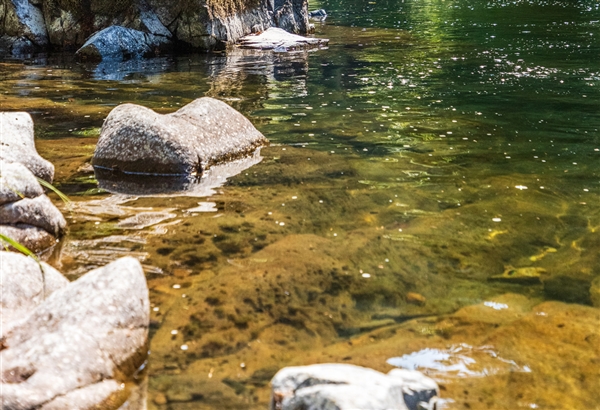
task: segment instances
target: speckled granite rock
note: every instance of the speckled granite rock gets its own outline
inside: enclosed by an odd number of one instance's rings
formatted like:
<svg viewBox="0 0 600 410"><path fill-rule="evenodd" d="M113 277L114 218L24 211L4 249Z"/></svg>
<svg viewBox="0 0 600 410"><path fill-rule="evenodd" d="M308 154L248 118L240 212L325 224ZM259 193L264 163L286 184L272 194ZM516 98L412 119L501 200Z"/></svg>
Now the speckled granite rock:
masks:
<svg viewBox="0 0 600 410"><path fill-rule="evenodd" d="M52 293L68 285L69 281L59 272L44 262L39 263L31 258L18 253L0 251L0 292L2 296L0 303L2 314L0 318L1 325L0 330L0 338L8 329L8 323L26 317L38 305Z"/></svg>
<svg viewBox="0 0 600 410"><path fill-rule="evenodd" d="M122 61L150 56L164 50L171 44L169 38L119 26L112 26L98 32L88 39L84 45L76 52L76 56L81 60L90 60L94 61L107 60L113 60Z"/></svg>
<svg viewBox="0 0 600 410"><path fill-rule="evenodd" d="M268 144L266 138L241 114L221 101L206 97L194 101L172 114L162 115L144 107L131 104L124 104L114 109L107 118L101 130L100 137L92 161L92 166L116 170L129 173L171 175L184 175L199 174L212 165L249 155L261 146Z"/></svg>
<svg viewBox="0 0 600 410"><path fill-rule="evenodd" d="M67 225L62 214L44 193L43 189L33 174L21 163L10 163L0 159L0 233L7 236L25 246L33 252L39 252L54 245L61 236L65 233Z"/></svg>
<svg viewBox="0 0 600 410"><path fill-rule="evenodd" d="M125 383L146 359L149 318L148 291L144 274L139 261L128 257L92 271L65 287L53 293L27 316L20 320L10 323L10 329L4 333L0 355L3 365L0 381L4 409L67 409L116 408L127 399L128 392Z"/></svg>
<svg viewBox="0 0 600 410"><path fill-rule="evenodd" d="M47 196L43 195L34 198L24 198L18 201L4 204L0 208L0 223L13 225L18 224L25 224L35 226L43 229L56 237L62 236L66 229L66 222L61 212L58 210Z"/></svg>
<svg viewBox="0 0 600 410"><path fill-rule="evenodd" d="M33 121L30 115L25 112L0 112L0 144L2 148L0 151L0 159L10 163L17 162L24 164L34 175L47 181L52 182L54 171L54 166L48 161L42 158L37 152L34 141L34 130Z"/></svg>
<svg viewBox="0 0 600 410"><path fill-rule="evenodd" d="M43 189L33 174L21 163L9 163L0 159L0 205L11 202L15 202L24 198L34 198L44 194Z"/></svg>
<svg viewBox="0 0 600 410"><path fill-rule="evenodd" d="M371 369L347 364L318 364L314 365L283 368L272 378L272 393L271 410L325 409L330 410L417 410L422 403L427 404L439 391L437 384L431 379L416 371L396 369L386 375Z"/></svg>

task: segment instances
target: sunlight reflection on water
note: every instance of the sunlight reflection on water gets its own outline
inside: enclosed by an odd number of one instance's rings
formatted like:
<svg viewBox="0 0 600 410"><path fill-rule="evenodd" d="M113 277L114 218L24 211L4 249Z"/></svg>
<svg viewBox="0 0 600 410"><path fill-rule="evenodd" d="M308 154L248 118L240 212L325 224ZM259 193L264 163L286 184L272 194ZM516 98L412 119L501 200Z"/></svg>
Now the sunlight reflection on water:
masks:
<svg viewBox="0 0 600 410"><path fill-rule="evenodd" d="M428 348L409 354L388 359L387 363L394 366L411 370L419 370L431 376L440 378L453 377L481 377L510 372L532 372L528 365L520 366L512 360L508 360L501 357L494 351L492 346L473 347L466 344L461 344L444 350Z"/></svg>

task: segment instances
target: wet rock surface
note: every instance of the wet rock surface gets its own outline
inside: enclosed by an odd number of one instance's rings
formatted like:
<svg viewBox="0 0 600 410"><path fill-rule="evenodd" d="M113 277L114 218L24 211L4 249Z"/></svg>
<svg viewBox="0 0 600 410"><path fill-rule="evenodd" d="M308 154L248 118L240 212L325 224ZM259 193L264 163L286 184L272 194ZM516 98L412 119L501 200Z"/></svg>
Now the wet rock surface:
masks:
<svg viewBox="0 0 600 410"><path fill-rule="evenodd" d="M272 389L271 409L276 410L327 409L350 410L356 409L373 410L416 410L428 406L429 401L438 394L438 386L433 380L416 371L402 370L393 370L386 375L371 369L347 364L318 364L309 366L291 367L280 370L271 381Z"/></svg>
<svg viewBox="0 0 600 410"><path fill-rule="evenodd" d="M256 149L269 143L265 137L241 114L221 101L206 97L194 101L172 114L161 115L147 108L130 104L124 104L114 109L104 123L92 161L94 166L130 173L174 175L200 175L203 170L213 165L252 154Z"/></svg>
<svg viewBox="0 0 600 410"><path fill-rule="evenodd" d="M276 51L286 51L298 49L319 47L327 44L329 40L325 39L304 37L290 33L280 28L270 28L262 33L245 36L239 40L240 47L247 48L263 49L268 50L272 49Z"/></svg>
<svg viewBox="0 0 600 410"><path fill-rule="evenodd" d="M23 318L10 322L8 331L3 334L0 356L3 364L1 379L3 407L9 409L50 409L68 408L91 409L100 407L115 408L125 401L130 391L125 384L145 359L149 320L148 292L144 275L139 262L132 258L123 258L102 268L90 272L79 279L54 292Z"/></svg>
<svg viewBox="0 0 600 410"><path fill-rule="evenodd" d="M137 59L157 54L164 50L171 44L169 38L119 26L111 26L95 34L90 38L86 42L76 53L77 57L81 60L89 60L93 61L108 60L112 60L121 61L131 59Z"/></svg>
<svg viewBox="0 0 600 410"><path fill-rule="evenodd" d="M40 156L35 148L34 137L34 127L32 118L27 112L0 112L0 124L2 128L0 135L0 144L2 148L0 151L0 159L9 163L18 162L24 165L36 176L49 182L52 182L54 171L54 167L51 163Z"/></svg>

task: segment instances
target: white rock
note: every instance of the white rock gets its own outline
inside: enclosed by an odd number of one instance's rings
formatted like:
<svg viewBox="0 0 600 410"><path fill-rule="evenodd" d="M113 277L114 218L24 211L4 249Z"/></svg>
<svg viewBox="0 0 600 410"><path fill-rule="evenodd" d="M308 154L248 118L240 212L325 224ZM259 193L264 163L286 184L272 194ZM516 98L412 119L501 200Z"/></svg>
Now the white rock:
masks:
<svg viewBox="0 0 600 410"><path fill-rule="evenodd" d="M9 325L10 329L4 334L0 356L3 368L0 378L0 388L2 392L3 408L10 409L90 409L99 407L98 399L103 397L118 401L125 401L121 387L143 362L147 354L147 342L149 319L149 305L147 284L140 263L133 258L127 257L90 272L74 282L52 294L27 317Z"/></svg>
<svg viewBox="0 0 600 410"><path fill-rule="evenodd" d="M67 225L62 213L58 210L47 196L43 195L35 198L24 198L18 201L0 205L0 224L25 224L35 226L43 229L58 238L64 234Z"/></svg>
<svg viewBox="0 0 600 410"><path fill-rule="evenodd" d="M346 364L319 364L315 365L283 368L271 379L272 391L271 410L383 410L416 410L422 401L423 406L438 394L439 389L435 382L418 372L406 370L393 370L387 375L367 368Z"/></svg>
<svg viewBox="0 0 600 410"><path fill-rule="evenodd" d="M19 162L26 166L34 175L47 181L52 182L54 171L54 167L51 163L39 156L35 147L34 138L34 130L33 121L30 115L25 112L0 112L0 145L3 147L0 150L0 158L10 163Z"/></svg>
<svg viewBox="0 0 600 410"><path fill-rule="evenodd" d="M10 163L0 159L0 205L10 202L18 201L24 197L31 198L43 195L44 191L34 175L21 163Z"/></svg>
<svg viewBox="0 0 600 410"><path fill-rule="evenodd" d="M328 39L313 38L305 37L290 33L280 28L272 27L259 34L253 34L243 37L239 41L239 45L244 48L265 49L272 49L284 51L314 47L318 47L322 45L326 45L329 41Z"/></svg>
<svg viewBox="0 0 600 410"><path fill-rule="evenodd" d="M0 338L7 331L9 322L22 319L29 315L41 302L54 292L68 285L69 281L59 272L44 262L39 263L29 257L13 252L0 251L0 292L2 296L0 303L2 314L0 318Z"/></svg>

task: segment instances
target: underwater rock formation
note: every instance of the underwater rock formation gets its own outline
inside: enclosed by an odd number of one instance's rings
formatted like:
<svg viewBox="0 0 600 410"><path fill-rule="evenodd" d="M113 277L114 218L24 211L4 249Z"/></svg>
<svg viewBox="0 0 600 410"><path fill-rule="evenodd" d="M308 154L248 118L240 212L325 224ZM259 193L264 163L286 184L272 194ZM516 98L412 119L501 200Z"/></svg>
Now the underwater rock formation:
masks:
<svg viewBox="0 0 600 410"><path fill-rule="evenodd" d="M258 148L269 143L265 137L241 114L223 102L209 97L197 99L174 113L162 115L142 106L126 104L116 107L108 116L101 130L99 140L91 162L94 167L132 174L163 175L199 175L210 166L250 155Z"/></svg>
<svg viewBox="0 0 600 410"><path fill-rule="evenodd" d="M2 337L0 356L3 366L0 382L3 409L68 409L117 408L126 400L129 393L128 381L146 359L149 318L149 306L148 291L142 267L137 260L127 257L90 272L79 279L55 291L26 315L20 312L20 318L13 317ZM6 287L16 285L12 282L4 283L3 292L13 293ZM30 272L37 276L40 270Z"/></svg>
<svg viewBox="0 0 600 410"><path fill-rule="evenodd" d="M431 399L438 395L439 389L435 381L416 371L397 369L390 371L387 375L371 369L347 364L318 364L308 366L288 367L279 371L272 380L272 393L271 410L327 409L349 410L356 409L385 410L415 410L427 406Z"/></svg>

